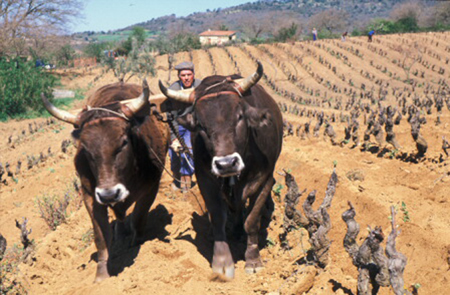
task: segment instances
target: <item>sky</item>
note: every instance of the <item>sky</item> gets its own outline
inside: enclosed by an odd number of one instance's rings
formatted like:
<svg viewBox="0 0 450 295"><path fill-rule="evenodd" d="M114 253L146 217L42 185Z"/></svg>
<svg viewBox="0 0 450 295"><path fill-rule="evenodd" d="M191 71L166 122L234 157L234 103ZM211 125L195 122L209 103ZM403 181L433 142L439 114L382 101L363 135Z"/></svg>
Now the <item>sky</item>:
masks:
<svg viewBox="0 0 450 295"><path fill-rule="evenodd" d="M254 2L254 0L223 0L219 1L209 0L161 0L157 1L153 0L84 0L85 6L83 12L84 20L79 20L71 29L72 32L94 31L104 31L120 29L128 26L162 16L173 14L177 16L186 16L195 12L204 12L209 9L225 8L249 2Z"/></svg>

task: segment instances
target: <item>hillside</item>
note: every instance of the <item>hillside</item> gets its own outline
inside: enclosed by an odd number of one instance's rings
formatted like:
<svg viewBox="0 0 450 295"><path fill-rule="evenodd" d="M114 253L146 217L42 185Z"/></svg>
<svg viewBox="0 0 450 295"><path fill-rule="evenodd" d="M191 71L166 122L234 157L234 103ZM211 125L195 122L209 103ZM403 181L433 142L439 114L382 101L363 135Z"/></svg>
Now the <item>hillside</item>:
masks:
<svg viewBox="0 0 450 295"><path fill-rule="evenodd" d="M348 13L349 31L373 18L388 17L395 5L406 2L408 0L353 0L349 1L331 0L314 1L310 0L292 0L278 1L269 0L265 1L256 1L232 7L225 7L210 11L198 12L185 16L168 15L151 19L145 22L137 23L118 30L106 32L89 32L77 33L72 36L78 40L101 41L123 41L128 37L128 33L135 25L146 29L150 38L154 38L161 34L181 32L188 32L196 34L209 29L219 29L222 25L231 30L237 30L247 38L254 37L255 31L262 29L263 36L273 34L282 27L289 26L292 22L304 24L300 27L304 30L310 29L305 25L311 16L331 8L342 10ZM436 4L431 0L424 3Z"/></svg>
<svg viewBox="0 0 450 295"><path fill-rule="evenodd" d="M151 31L160 31L165 32L175 28L185 28L194 33L199 33L210 28L217 29L220 25L224 25L233 30L241 30L245 23L246 19L250 17L255 20L260 20L264 18L272 18L277 17L284 25L293 21L304 20L317 13L332 8L340 9L348 12L353 23L369 18L387 17L394 6L399 3L406 2L403 0L354 0L349 1L333 0L314 1L308 0L287 0L283 1L258 1L227 8L219 9L212 11L194 13L185 17L179 17L173 15L156 18L145 22L134 24ZM132 26L123 29L130 29Z"/></svg>
<svg viewBox="0 0 450 295"><path fill-rule="evenodd" d="M397 250L409 258L404 272L405 288L420 283L419 294L447 294L450 280L449 264L450 258L449 214L450 160L441 149L443 136L450 138L450 111L446 104L439 115L432 106L430 115L422 111L427 123L421 126L420 133L429 145L424 158L416 159L417 150L406 115L393 129L401 146L398 151L385 142L379 143L372 137L369 151L351 144L333 145L324 135L324 125L320 127L317 138L312 133L319 113L323 112L336 131L338 143L343 142L350 110L344 107L355 98L369 104L372 98L382 106L396 105L404 99L409 106L417 96L422 100L448 88L450 77L449 69L450 32L376 36L373 43L368 43L365 37L350 38L345 42L329 40L213 48L175 54L176 63L190 59L195 65L198 79L215 74L227 75L237 73L247 76L255 70L254 56L262 62L266 76L259 82L282 108L285 121L293 126L294 134L284 137L283 149L275 171L289 170L295 177L301 190L318 190L315 209L322 200L335 162L339 181L332 205L329 211L332 227L328 235L331 241L329 265L324 269L301 263L309 246L306 230L300 229L291 232L289 239L292 249L287 251L282 248L279 237L284 215L284 199L287 192L283 177L276 173L275 178L280 187L280 198L273 194L275 209L268 228L267 244L261 251L266 268L256 275L247 275L244 270L243 251L246 242L234 241L232 249L236 265L236 279L227 283L212 275L210 267L212 251L209 223L198 188L185 195L170 189L171 178L165 172L157 198L149 213L148 238L140 247L128 247L129 239L114 242L113 251L114 276L98 284L93 284L96 268L96 249L92 239L91 221L73 186L76 177L73 163L74 147L70 144L66 153L61 150L61 141L70 139L72 126L59 122L47 123L45 119L1 122L0 163L10 162L13 177L3 176L7 184L0 183L0 233L8 240L9 254L14 244L20 244L19 230L15 226L15 220L29 219L30 237L36 241L36 250L28 263L22 263L14 277L29 294L306 294L357 294L358 271L343 246L346 226L341 217L351 200L356 211L356 220L362 228L356 241L360 245L367 236L367 227L381 226L387 238L390 232L390 206L398 208L397 222L401 232L396 241ZM104 74L102 68L87 68L61 72L62 84L68 89L87 89L87 96L99 87L116 81L111 72ZM72 198L69 219L54 231L49 230L36 205L36 197L54 195L63 198L69 191ZM167 56L157 56L156 77L148 78L151 91L159 94L158 81L174 82L174 71L169 77ZM27 156L39 157L40 153L45 154L45 159L27 169ZM311 125L311 134L303 138L294 133L299 126L302 131L308 121ZM367 127L362 113L358 133L361 140ZM29 133L29 125L35 121L39 131ZM392 294L391 289L382 287L378 295ZM305 199L303 194L296 209L300 210ZM17 161L22 161L22 168L16 173ZM141 83L134 77L131 82ZM82 107L85 101L74 107Z"/></svg>

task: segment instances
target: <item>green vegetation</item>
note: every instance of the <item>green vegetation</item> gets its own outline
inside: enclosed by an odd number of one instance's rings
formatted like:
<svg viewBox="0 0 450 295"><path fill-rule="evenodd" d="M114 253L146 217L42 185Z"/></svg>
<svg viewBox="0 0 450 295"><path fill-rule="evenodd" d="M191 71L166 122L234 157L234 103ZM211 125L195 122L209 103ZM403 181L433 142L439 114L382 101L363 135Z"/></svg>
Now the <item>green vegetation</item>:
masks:
<svg viewBox="0 0 450 295"><path fill-rule="evenodd" d="M82 90L75 91L75 98L63 98L54 100L52 95L53 87L60 85L60 81L52 73L47 71L41 67L36 67L34 62L25 62L20 59L9 59L11 60L2 59L0 62L0 79L2 87L0 87L0 121L5 121L9 119L20 119L42 117L48 117L49 115L42 103L40 95L44 93L55 106L65 109L69 108L73 102L84 98Z"/></svg>
<svg viewBox="0 0 450 295"><path fill-rule="evenodd" d="M56 62L58 66L69 66L71 62L75 57L75 50L68 44L65 45L60 48L60 49L55 52L55 56Z"/></svg>
<svg viewBox="0 0 450 295"><path fill-rule="evenodd" d="M117 31L108 33L109 32L101 32L88 34L87 38L90 41L101 43L106 42L121 42L125 41L133 34L133 30L125 30L121 31ZM145 37L146 39L155 37L160 33L158 32L144 29Z"/></svg>
<svg viewBox="0 0 450 295"><path fill-rule="evenodd" d="M416 18L410 16L406 16L397 20L397 21L385 19L375 19L365 28L360 31L357 29L354 30L352 34L355 35L365 35L371 30L375 30L377 34L384 34L407 33L421 32L434 31L439 31L450 30L450 25L444 25L439 23L430 27L420 27Z"/></svg>
<svg viewBox="0 0 450 295"><path fill-rule="evenodd" d="M50 98L52 97L52 89L57 79L52 75L41 68L37 68L33 62L25 62L19 59L0 59L0 79L2 87L0 87L0 121L4 121L11 118L26 118L38 116L43 114L45 109L41 101L40 94L43 93Z"/></svg>
<svg viewBox="0 0 450 295"><path fill-rule="evenodd" d="M122 42L118 50L121 55L128 55L133 50L133 46L136 48L139 48L143 46L146 39L146 35L145 30L141 27L137 26L133 28L133 29L126 41ZM133 41L137 43L133 44Z"/></svg>
<svg viewBox="0 0 450 295"><path fill-rule="evenodd" d="M68 209L71 202L79 198L79 187L80 187L78 179L74 179L72 183L73 186L68 186L68 187L61 198L56 195L44 195L40 197L35 197L35 203L38 209L41 216L45 221L51 230L55 230L61 224L65 222L69 216ZM75 204L75 209L79 208L81 204Z"/></svg>
<svg viewBox="0 0 450 295"><path fill-rule="evenodd" d="M290 40L294 40L295 36L296 37L298 29L298 25L294 23L292 23L291 26L287 27L284 27L280 29L275 37L275 41L280 42L285 42Z"/></svg>
<svg viewBox="0 0 450 295"><path fill-rule="evenodd" d="M197 35L190 33L180 33L175 35L175 36L171 38L163 35L159 36L156 40L150 43L150 48L160 52L160 54L171 54L182 51L186 51L193 50L201 48L201 44Z"/></svg>
<svg viewBox="0 0 450 295"><path fill-rule="evenodd" d="M403 221L406 222L410 222L411 220L409 214L409 212L407 208L406 203L402 201L401 207L400 211L401 210L403 214Z"/></svg>
<svg viewBox="0 0 450 295"><path fill-rule="evenodd" d="M281 202L281 190L285 187L282 184L278 183L277 183L273 186L272 191L274 194L278 202Z"/></svg>
<svg viewBox="0 0 450 295"><path fill-rule="evenodd" d="M23 262L24 250L22 246L15 244L7 250L5 254L0 261L0 295L15 294L26 294L28 293L23 283L19 279L19 264Z"/></svg>
<svg viewBox="0 0 450 295"><path fill-rule="evenodd" d="M105 54L104 55L104 50L110 50L115 47L114 43L108 42L102 42L98 43L89 43L83 50L83 54L87 57L94 57L99 61L100 61L104 58Z"/></svg>

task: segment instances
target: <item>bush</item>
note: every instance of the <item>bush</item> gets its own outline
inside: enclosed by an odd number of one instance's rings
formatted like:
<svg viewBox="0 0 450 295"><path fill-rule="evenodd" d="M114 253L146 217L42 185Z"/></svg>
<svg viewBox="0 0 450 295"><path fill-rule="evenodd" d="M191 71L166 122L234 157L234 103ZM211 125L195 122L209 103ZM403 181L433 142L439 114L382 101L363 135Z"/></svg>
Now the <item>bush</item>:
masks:
<svg viewBox="0 0 450 295"><path fill-rule="evenodd" d="M70 197L67 193L62 200L55 196L49 196L45 195L40 198L36 197L36 203L39 210L41 216L45 221L51 230L55 230L61 224L65 222L68 216L67 209L70 202Z"/></svg>
<svg viewBox="0 0 450 295"><path fill-rule="evenodd" d="M373 29L379 34L407 33L416 32L420 29L415 18L411 17L404 17L396 21L392 21L383 19L377 19L373 20L371 24L367 28L367 32Z"/></svg>
<svg viewBox="0 0 450 295"><path fill-rule="evenodd" d="M70 65L75 57L75 50L68 44L63 46L56 51L55 56L56 61L59 67L60 66L70 66Z"/></svg>
<svg viewBox="0 0 450 295"><path fill-rule="evenodd" d="M284 27L279 30L275 37L275 40L278 42L285 42L289 40L293 40L296 39L298 27L298 25L294 23L292 23L290 27Z"/></svg>
<svg viewBox="0 0 450 295"><path fill-rule="evenodd" d="M14 243L14 246L5 253L5 257L0 261L0 295L15 294L26 294L28 293L24 285L19 278L19 265L22 261L22 249Z"/></svg>
<svg viewBox="0 0 450 295"><path fill-rule="evenodd" d="M0 89L0 121L4 121L10 118L23 118L35 114L43 114L45 109L41 101L40 94L42 91L47 97L52 98L52 89L56 81L55 77L48 73L40 67L35 67L35 62L25 62L19 59L12 59L10 60L0 59L0 80L2 81Z"/></svg>
<svg viewBox="0 0 450 295"><path fill-rule="evenodd" d="M99 61L103 59L105 55L104 52L106 50L110 50L115 47L112 43L106 42L102 42L100 43L89 43L83 50L83 54L88 57L94 57Z"/></svg>
<svg viewBox="0 0 450 295"><path fill-rule="evenodd" d="M71 184L66 189L63 196L59 197L55 195L44 195L40 197L36 197L35 200L36 207L37 207L41 216L45 221L51 230L55 230L60 224L65 223L69 216L69 212L75 211L79 209L81 205L81 198L79 203L75 200L80 197L80 184L78 179L73 179ZM70 207L74 210L69 210L69 206L72 202L73 207Z"/></svg>

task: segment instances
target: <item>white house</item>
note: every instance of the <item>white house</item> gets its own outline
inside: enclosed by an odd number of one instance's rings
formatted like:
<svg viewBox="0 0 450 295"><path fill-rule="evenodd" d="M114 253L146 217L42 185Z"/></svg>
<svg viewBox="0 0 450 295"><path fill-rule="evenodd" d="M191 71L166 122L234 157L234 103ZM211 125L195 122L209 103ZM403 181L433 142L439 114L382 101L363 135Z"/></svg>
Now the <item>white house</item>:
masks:
<svg viewBox="0 0 450 295"><path fill-rule="evenodd" d="M236 39L236 31L217 31L209 30L199 34L200 43L203 45L221 45Z"/></svg>

